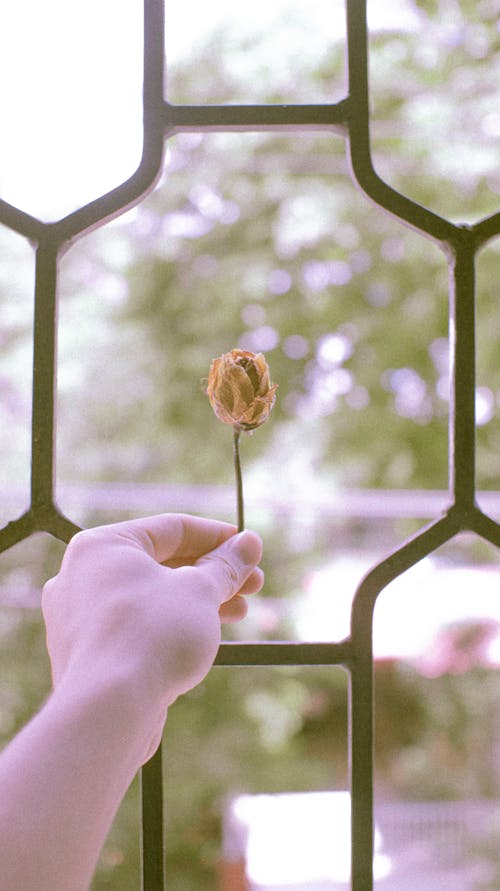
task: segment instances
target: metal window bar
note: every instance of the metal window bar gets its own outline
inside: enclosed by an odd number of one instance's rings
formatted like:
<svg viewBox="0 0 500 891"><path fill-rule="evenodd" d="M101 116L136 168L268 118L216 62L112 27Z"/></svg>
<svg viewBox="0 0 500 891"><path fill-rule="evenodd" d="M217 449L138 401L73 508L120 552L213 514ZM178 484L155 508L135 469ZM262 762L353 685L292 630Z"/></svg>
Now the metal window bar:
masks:
<svg viewBox="0 0 500 891"><path fill-rule="evenodd" d="M449 441L449 506L437 518L370 571L358 587L353 604L350 636L341 643L222 643L215 663L220 666L342 665L350 676L350 762L352 809L352 891L373 891L373 779L372 756L373 727L372 638L373 612L378 595L387 584L463 530L470 530L492 544L500 546L500 526L478 508L475 498L475 326L474 257L488 240L500 233L500 212L471 225L456 225L397 192L377 175L371 160L366 0L347 0L348 95L336 104L303 105L175 106L164 100L164 0L144 0L143 158L135 174L117 188L54 223L45 223L0 199L0 222L29 239L36 249L31 478L31 504L26 513L0 530L0 552L41 530L67 543L79 527L59 511L54 499L55 363L58 260L71 242L122 213L150 192L161 173L164 141L178 132L290 130L319 129L343 132L347 139L353 181L379 208L438 244L444 250L450 270L451 399ZM142 891L162 891L165 887L161 748L142 771Z"/></svg>

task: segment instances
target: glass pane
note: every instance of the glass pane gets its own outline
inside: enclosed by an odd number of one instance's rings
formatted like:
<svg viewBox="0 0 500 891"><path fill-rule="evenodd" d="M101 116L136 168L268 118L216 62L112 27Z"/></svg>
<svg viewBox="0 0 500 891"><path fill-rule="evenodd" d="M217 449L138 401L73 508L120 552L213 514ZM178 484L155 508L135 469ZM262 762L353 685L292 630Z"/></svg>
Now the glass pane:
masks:
<svg viewBox="0 0 500 891"><path fill-rule="evenodd" d="M499 327L497 313L497 294L495 283L500 257L500 249L497 238L479 255L477 267L478 275L477 300L477 348L476 353L477 361L476 420L478 426L477 433L477 482L479 489L491 490L487 499L480 494L478 500L482 509L497 520L500 516L500 501L495 494L499 490L500 470L500 432L499 417L500 395L500 371L497 346Z"/></svg>
<svg viewBox="0 0 500 891"><path fill-rule="evenodd" d="M170 891L247 887L236 883L237 877L248 876L253 887L269 890L288 885L292 874L299 888L312 889L317 881L348 880L350 862L347 763L347 677L341 669L217 669L212 671L202 686L177 701L170 711L164 738L167 839L167 877Z"/></svg>
<svg viewBox="0 0 500 891"><path fill-rule="evenodd" d="M380 883L380 889L417 888L421 891L433 891L437 888L495 888L498 883L498 860L500 777L498 768L500 667L500 628L498 551L474 536L462 534L404 574L380 594L375 613L375 653L376 727L375 746L376 822L384 838L391 865L390 884Z"/></svg>
<svg viewBox="0 0 500 891"><path fill-rule="evenodd" d="M4 4L0 16L0 59L2 139L0 146L0 197L28 212L47 220L57 219L118 185L133 173L140 159L142 140L142 4L140 0L124 3L119 0L94 0L69 4L63 0L30 1Z"/></svg>
<svg viewBox="0 0 500 891"><path fill-rule="evenodd" d="M0 226L0 250L2 258L0 270L0 447L2 458L0 480L0 527L19 516L29 505L30 470L31 382L33 317L34 253L26 240Z"/></svg>
<svg viewBox="0 0 500 891"><path fill-rule="evenodd" d="M196 0L188 0L182 3L169 3L166 8L167 88L169 101L176 103L241 104L266 102L277 103L285 102L306 103L338 101L345 94L344 65L337 66L338 59L343 59L345 36L345 16L343 0L282 0L269 3L236 4L221 0L202 6Z"/></svg>
<svg viewBox="0 0 500 891"><path fill-rule="evenodd" d="M500 131L500 116L498 112L498 11L495 3L420 3L414 5L412 26L406 29L396 27L372 34L370 42L370 67L373 144L376 170L391 184L420 203L457 222L472 222L495 212L499 206L498 139ZM368 5L375 15L376 9L385 5L371 1Z"/></svg>
<svg viewBox="0 0 500 891"><path fill-rule="evenodd" d="M51 688L50 666L46 648L45 631L41 614L41 590L44 583L58 571L64 548L62 544L46 534L37 533L22 541L0 555L0 665L2 681L0 685L0 747L4 746L7 742L35 712L45 700Z"/></svg>

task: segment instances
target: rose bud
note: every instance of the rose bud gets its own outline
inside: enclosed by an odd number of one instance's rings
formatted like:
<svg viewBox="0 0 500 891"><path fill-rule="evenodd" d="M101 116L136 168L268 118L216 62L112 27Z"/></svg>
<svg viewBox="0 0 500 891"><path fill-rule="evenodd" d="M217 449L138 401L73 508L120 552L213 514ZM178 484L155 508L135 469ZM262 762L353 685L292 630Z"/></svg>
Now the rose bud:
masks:
<svg viewBox="0 0 500 891"><path fill-rule="evenodd" d="M222 422L231 425L238 430L251 431L264 423L267 419L274 404L277 385L271 384L268 365L263 355L237 349L212 360L206 391L215 414Z"/></svg>

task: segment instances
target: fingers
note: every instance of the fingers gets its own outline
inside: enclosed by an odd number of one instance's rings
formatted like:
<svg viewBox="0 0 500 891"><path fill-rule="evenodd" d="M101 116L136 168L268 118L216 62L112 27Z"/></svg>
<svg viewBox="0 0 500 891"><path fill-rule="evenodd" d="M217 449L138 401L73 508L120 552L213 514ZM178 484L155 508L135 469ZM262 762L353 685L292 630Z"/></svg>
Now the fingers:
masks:
<svg viewBox="0 0 500 891"><path fill-rule="evenodd" d="M262 589L264 581L264 572L258 567L256 567L244 583L238 592L238 594L245 595L257 594Z"/></svg>
<svg viewBox="0 0 500 891"><path fill-rule="evenodd" d="M94 528L76 535L68 551L83 553L89 547L95 559L96 549L114 547L128 547L138 550L171 569L190 566L199 574L198 580L204 590L210 590L218 607L228 602L228 606L221 611L221 620L226 621L235 621L246 613L246 606L241 595L256 593L263 585L263 575L257 565L262 555L262 543L258 535L247 530L237 535L235 525L183 514L163 514Z"/></svg>
<svg viewBox="0 0 500 891"><path fill-rule="evenodd" d="M236 532L234 525L209 519L182 514L160 514L160 515L126 521L91 530L95 543L95 535L102 535L108 542L112 536L121 540L128 540L130 544L142 549L160 563L166 563L173 559L183 563L193 562L199 557L216 548ZM81 535L88 535L87 531Z"/></svg>
<svg viewBox="0 0 500 891"><path fill-rule="evenodd" d="M247 615L248 607L247 602L244 597L237 595L230 600L220 606L219 614L221 622L228 624L235 623L242 620Z"/></svg>
<svg viewBox="0 0 500 891"><path fill-rule="evenodd" d="M264 581L264 574L258 566L249 576L238 593L228 601L224 602L219 609L219 614L220 618L223 623L234 623L239 621L247 616L248 606L245 596L258 593L262 589Z"/></svg>
<svg viewBox="0 0 500 891"><path fill-rule="evenodd" d="M216 548L196 561L194 565L210 584L211 588L215 593L220 606L240 592L251 593L258 591L262 585L262 573L256 569L262 555L262 542L258 535L249 531L245 531L229 538Z"/></svg>

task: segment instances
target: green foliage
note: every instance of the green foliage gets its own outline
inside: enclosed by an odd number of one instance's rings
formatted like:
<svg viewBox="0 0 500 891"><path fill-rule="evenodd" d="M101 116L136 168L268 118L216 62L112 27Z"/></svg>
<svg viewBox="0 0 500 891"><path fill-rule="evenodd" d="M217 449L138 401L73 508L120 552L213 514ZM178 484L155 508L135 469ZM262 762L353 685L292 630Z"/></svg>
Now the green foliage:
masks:
<svg viewBox="0 0 500 891"><path fill-rule="evenodd" d="M207 375L211 358L237 345L265 352L280 390L272 422L247 444L248 460L271 467L275 476L288 474L275 445L281 425L294 425L317 473L334 474L339 485L394 487L447 487L447 449L447 270L445 256L431 243L369 205L349 179L343 138L337 133L246 134L183 134L168 140L165 177L155 191L133 212L75 247L67 259L68 276L88 254L129 294L114 304L100 300L102 349L91 349L96 329L89 329L85 375L74 379L61 401L61 474L73 475L75 447L86 456L81 470L103 478L193 482L230 481L228 433L211 415L200 381ZM371 47L374 158L379 172L411 198L455 220L466 221L492 212L496 206L496 151L493 120L488 110L496 81L497 41L478 66L471 53L467 27L451 42L451 26L438 20L424 34L375 33ZM490 320L496 305L496 251L492 247L482 256L479 300L480 376L484 414L479 432L481 486L494 485L498 474L498 430L492 411L500 384ZM231 50L207 47L196 64L176 69L168 82L177 102L189 99L199 91L198 71L204 71L203 88L217 102L237 102L240 64L248 71L253 63L244 44ZM343 47L336 45L297 77L297 101L306 101L312 92L343 83ZM80 319L84 305L69 290L62 312L62 375L73 338L71 302L77 299ZM252 81L257 101L280 101L279 73L274 91L268 79ZM480 126L485 132L479 147L473 135ZM93 432L91 443L84 442L89 425Z"/></svg>
<svg viewBox="0 0 500 891"><path fill-rule="evenodd" d="M303 791L313 788L345 788L347 750L346 737L346 678L341 670L268 669L242 670L221 668L213 671L201 686L176 703L169 716L169 728L165 738L165 790L167 798L167 866L173 891L213 887L214 875L220 854L220 816L230 796L240 793L292 791Z"/></svg>
<svg viewBox="0 0 500 891"><path fill-rule="evenodd" d="M499 779L495 756L496 722L496 705L499 683L497 672L476 666L466 673L449 672L434 678L425 678L407 666L401 666L396 670L399 677L398 698L393 702L392 715L399 715L402 720L399 745L381 746L380 763L384 789L410 800L429 800L497 798L500 790ZM387 698L387 688L384 683L382 697ZM383 736L388 729L384 724Z"/></svg>

